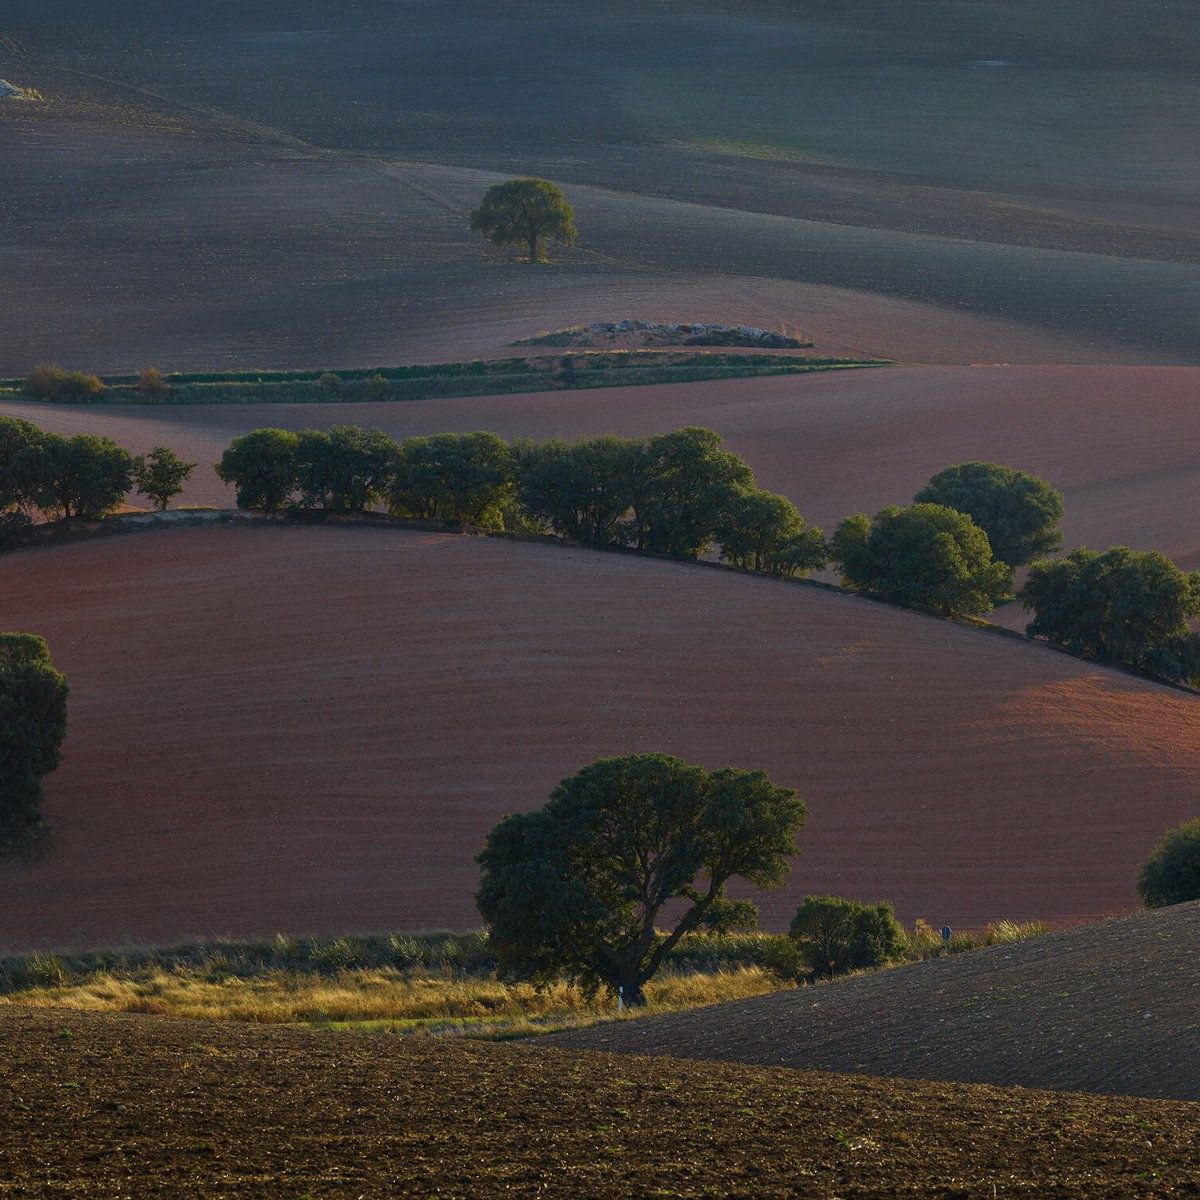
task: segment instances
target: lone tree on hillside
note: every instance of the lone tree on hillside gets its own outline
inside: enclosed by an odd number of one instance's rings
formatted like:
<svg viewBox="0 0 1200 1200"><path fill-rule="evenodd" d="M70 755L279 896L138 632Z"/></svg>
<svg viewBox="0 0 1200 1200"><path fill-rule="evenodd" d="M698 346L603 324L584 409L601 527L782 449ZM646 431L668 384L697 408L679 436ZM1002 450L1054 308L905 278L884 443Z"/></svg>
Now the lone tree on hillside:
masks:
<svg viewBox="0 0 1200 1200"><path fill-rule="evenodd" d="M66 729L67 680L53 667L46 641L32 634L0 633L0 851L17 848L37 832L41 822L38 809L42 796L41 779L60 765L60 748Z"/></svg>
<svg viewBox="0 0 1200 1200"><path fill-rule="evenodd" d="M150 499L159 511L165 511L171 500L182 493L184 486L197 464L185 462L168 447L157 447L148 455L138 460L134 469L134 480L138 492Z"/></svg>
<svg viewBox="0 0 1200 1200"><path fill-rule="evenodd" d="M1003 563L994 561L987 535L966 515L938 504L922 503L902 508L891 505L877 513L873 521L859 513L841 522L830 542L830 556L839 566L843 582L856 590L907 607L949 615L980 615L992 611L1011 585L1011 570Z"/></svg>
<svg viewBox="0 0 1200 1200"><path fill-rule="evenodd" d="M1185 573L1161 553L1114 546L1101 553L1080 547L1064 559L1034 563L1018 598L1035 616L1025 631L1031 636L1043 637L1075 654L1087 653L1146 670L1177 681L1200 675L1197 645L1188 623L1200 617L1200 572Z"/></svg>
<svg viewBox="0 0 1200 1200"><path fill-rule="evenodd" d="M809 895L797 910L788 932L799 944L802 957L816 979L831 978L855 970L881 967L901 956L905 946L904 930L897 920L890 904L866 905L840 897Z"/></svg>
<svg viewBox="0 0 1200 1200"><path fill-rule="evenodd" d="M507 817L493 829L478 860L483 872L476 900L504 974L531 977L539 986L564 976L591 994L604 985L635 1006L645 1003L643 990L673 946L690 930L752 928L758 913L751 901L729 901L724 891L729 880L740 877L763 889L778 885L786 875L807 810L793 790L775 786L764 773L721 769L711 773L661 753L601 759L560 783L541 810ZM655 928L671 902L678 916L669 934Z"/></svg>
<svg viewBox="0 0 1200 1200"><path fill-rule="evenodd" d="M541 178L517 178L488 188L480 207L472 213L470 218L471 230L486 235L495 245L525 245L528 249L530 263L543 262L543 245L548 239L570 247L577 237L574 209L558 186Z"/></svg>
<svg viewBox="0 0 1200 1200"><path fill-rule="evenodd" d="M1158 908L1200 899L1200 817L1184 823L1165 834L1140 873L1138 881L1139 893L1146 908Z"/></svg>
<svg viewBox="0 0 1200 1200"><path fill-rule="evenodd" d="M966 514L987 534L994 559L1015 567L1058 549L1061 543L1060 523L1063 512L1063 496L1047 482L1029 473L995 463L967 462L938 472L915 497L916 503L935 503Z"/></svg>
<svg viewBox="0 0 1200 1200"><path fill-rule="evenodd" d="M236 438L229 444L216 468L217 476L224 482L234 484L236 491L236 503L239 508L261 508L269 512L279 511L296 489L298 437L294 432L273 428L262 428Z"/></svg>

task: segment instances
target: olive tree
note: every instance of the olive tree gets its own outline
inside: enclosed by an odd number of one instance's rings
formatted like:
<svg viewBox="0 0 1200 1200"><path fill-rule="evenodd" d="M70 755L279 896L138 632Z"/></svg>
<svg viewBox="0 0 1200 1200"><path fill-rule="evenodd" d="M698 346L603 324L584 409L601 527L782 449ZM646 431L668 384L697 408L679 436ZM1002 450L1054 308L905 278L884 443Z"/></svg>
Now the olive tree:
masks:
<svg viewBox="0 0 1200 1200"><path fill-rule="evenodd" d="M935 503L966 514L987 534L994 559L1015 567L1058 549L1061 543L1060 523L1063 512L1063 496L1047 482L1027 472L989 462L968 462L947 468L933 476L915 498L916 503Z"/></svg>
<svg viewBox="0 0 1200 1200"><path fill-rule="evenodd" d="M858 513L842 522L831 539L830 552L845 585L859 591L907 607L949 615L980 615L990 612L1006 594L1011 584L1011 571L1005 564L994 561L987 536L967 515L938 504L924 503L903 507L890 506L877 513L873 521Z"/></svg>
<svg viewBox="0 0 1200 1200"><path fill-rule="evenodd" d="M379 430L365 431L355 426L333 426L329 431L305 430L298 435L295 452L296 480L301 505L307 508L318 507L331 512L363 512L378 502L388 488L397 454L397 445L391 437Z"/></svg>
<svg viewBox="0 0 1200 1200"><path fill-rule="evenodd" d="M65 735L68 688L66 680L53 666L48 646L42 638L26 633L0 633L0 849L11 849L20 844L40 826L39 804L42 798L42 778L59 766L61 744Z"/></svg>
<svg viewBox="0 0 1200 1200"><path fill-rule="evenodd" d="M1158 908L1200 899L1200 817L1186 822L1164 834L1152 855L1140 871L1137 887L1146 908Z"/></svg>
<svg viewBox="0 0 1200 1200"><path fill-rule="evenodd" d="M542 809L505 818L492 830L478 859L483 872L476 900L503 973L546 984L562 976L592 993L605 986L634 1006L644 1003L644 988L671 949L692 929L751 928L758 914L752 902L728 899L725 886L736 878L766 889L782 883L797 848L794 840L806 817L805 807L793 790L774 785L763 771L705 770L663 754L639 754L599 760L560 783ZM657 929L669 906L672 924L666 933Z"/></svg>
<svg viewBox="0 0 1200 1200"><path fill-rule="evenodd" d="M522 245L527 247L530 263L543 262L543 248L546 241L551 240L567 246L572 245L577 237L574 210L559 187L545 179L522 177L494 185L487 190L480 207L471 213L470 224L472 231L484 234L496 245Z"/></svg>
<svg viewBox="0 0 1200 1200"><path fill-rule="evenodd" d="M236 438L231 443L216 466L216 473L223 481L235 486L237 507L246 509L261 508L268 512L277 512L288 502L296 489L298 436L293 432L275 428L262 428Z"/></svg>

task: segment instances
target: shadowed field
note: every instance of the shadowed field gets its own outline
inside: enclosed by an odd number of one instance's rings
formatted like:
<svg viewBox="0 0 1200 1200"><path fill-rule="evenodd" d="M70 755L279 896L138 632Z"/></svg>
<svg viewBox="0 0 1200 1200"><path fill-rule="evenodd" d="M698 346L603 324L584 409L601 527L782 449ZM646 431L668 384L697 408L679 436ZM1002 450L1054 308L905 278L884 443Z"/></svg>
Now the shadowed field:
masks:
<svg viewBox="0 0 1200 1200"><path fill-rule="evenodd" d="M1200 930L1200 903L1191 903L1039 938L748 1001L552 1036L551 1043L570 1047L930 1079L941 1079L1200 1100L1200 1040L1195 1003L1200 971L1195 949Z"/></svg>
<svg viewBox="0 0 1200 1200"><path fill-rule="evenodd" d="M474 927L475 852L501 814L540 805L558 780L601 755L660 749L711 766L761 767L803 793L812 814L789 884L763 901L764 925L779 930L808 891L893 900L901 917L975 928L997 918L1069 922L1134 906L1134 876L1162 829L1192 815L1199 747L1195 698L1011 640L810 587L601 552L387 530L290 527L164 531L11 555L0 561L0 605L12 627L46 635L73 689L64 765L48 781L46 812L55 826L39 858L0 865L0 946L163 944L200 936Z"/></svg>
<svg viewBox="0 0 1200 1200"><path fill-rule="evenodd" d="M811 334L821 350L929 361L1196 361L1200 96L1196 8L1184 2L1030 5L1023 20L1007 8L949 3L777 3L645 5L619 0L600 11L557 0L542 3L290 0L263 6L115 0L99 10L78 0L21 3L1 26L0 70L50 98L0 109L10 269L0 373L49 357L79 366L307 365L314 358L362 362L486 350L511 337L584 319L632 316L788 322ZM578 202L583 241L560 265L534 272L508 262L466 231L466 214L493 178L532 171L558 178Z"/></svg>

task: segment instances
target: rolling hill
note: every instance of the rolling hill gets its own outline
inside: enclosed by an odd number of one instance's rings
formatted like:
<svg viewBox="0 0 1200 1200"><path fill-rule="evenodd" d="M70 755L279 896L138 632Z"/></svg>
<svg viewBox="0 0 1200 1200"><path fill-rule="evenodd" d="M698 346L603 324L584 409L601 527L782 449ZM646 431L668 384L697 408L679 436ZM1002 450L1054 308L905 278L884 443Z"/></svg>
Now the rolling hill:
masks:
<svg viewBox="0 0 1200 1200"><path fill-rule="evenodd" d="M47 813L55 827L38 857L0 865L0 948L164 942L203 936L474 926L475 855L488 828L506 812L540 805L558 780L601 755L661 749L704 764L761 767L805 796L812 813L789 885L763 900L764 925L778 930L808 891L894 900L901 917L972 927L1000 918L1072 922L1133 907L1135 872L1164 828L1194 814L1199 742L1195 698L1019 642L816 588L619 554L394 530L281 526L151 532L12 555L0 560L0 604L8 626L46 635L73 688L64 765L48 780Z"/></svg>
<svg viewBox="0 0 1200 1200"><path fill-rule="evenodd" d="M564 1047L864 1073L872 1075L976 1082L1200 1101L1200 1031L1194 998L1200 982L1200 901L1016 943L785 992L752 1001L551 1035L547 1042Z"/></svg>

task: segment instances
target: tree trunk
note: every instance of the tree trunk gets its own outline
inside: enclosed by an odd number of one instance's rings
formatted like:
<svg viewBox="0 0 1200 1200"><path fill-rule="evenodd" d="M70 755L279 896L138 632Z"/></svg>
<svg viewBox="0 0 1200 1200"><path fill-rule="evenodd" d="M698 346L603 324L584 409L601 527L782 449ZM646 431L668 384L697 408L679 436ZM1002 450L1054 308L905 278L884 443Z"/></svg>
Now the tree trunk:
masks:
<svg viewBox="0 0 1200 1200"><path fill-rule="evenodd" d="M625 1005L632 1008L645 1006L647 1002L640 983L635 979L622 982L619 994Z"/></svg>
<svg viewBox="0 0 1200 1200"><path fill-rule="evenodd" d="M531 263L537 263L541 262L540 244L540 237L536 233L529 236L529 243L530 259Z"/></svg>

